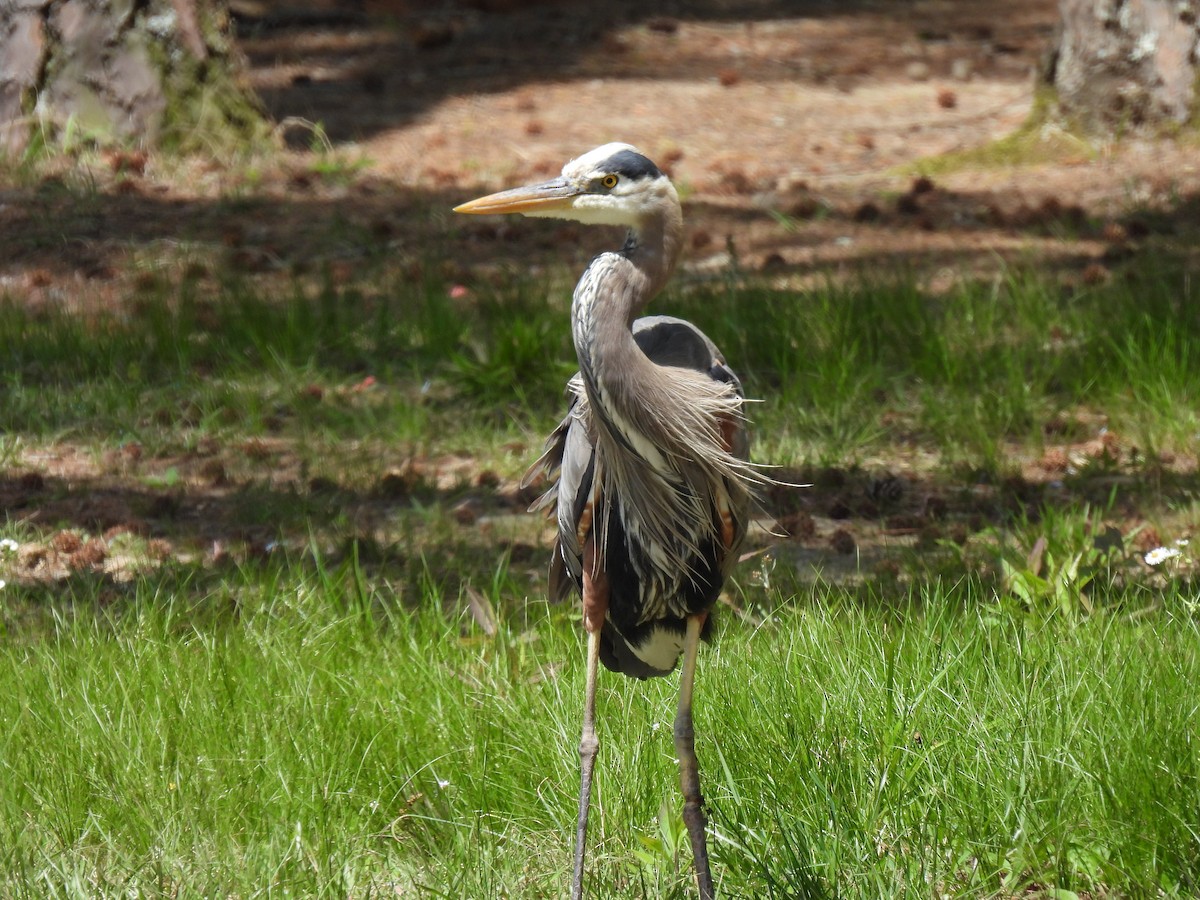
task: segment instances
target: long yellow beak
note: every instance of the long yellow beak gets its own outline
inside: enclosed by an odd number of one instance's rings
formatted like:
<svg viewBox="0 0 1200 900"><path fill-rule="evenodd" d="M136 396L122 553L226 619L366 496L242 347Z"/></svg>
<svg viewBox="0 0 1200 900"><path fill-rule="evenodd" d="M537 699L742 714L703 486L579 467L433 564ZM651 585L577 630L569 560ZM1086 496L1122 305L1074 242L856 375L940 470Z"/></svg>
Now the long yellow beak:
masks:
<svg viewBox="0 0 1200 900"><path fill-rule="evenodd" d="M488 195L454 207L454 212L469 214L493 214L514 213L545 214L569 208L578 191L564 178L560 177L546 182L521 187Z"/></svg>

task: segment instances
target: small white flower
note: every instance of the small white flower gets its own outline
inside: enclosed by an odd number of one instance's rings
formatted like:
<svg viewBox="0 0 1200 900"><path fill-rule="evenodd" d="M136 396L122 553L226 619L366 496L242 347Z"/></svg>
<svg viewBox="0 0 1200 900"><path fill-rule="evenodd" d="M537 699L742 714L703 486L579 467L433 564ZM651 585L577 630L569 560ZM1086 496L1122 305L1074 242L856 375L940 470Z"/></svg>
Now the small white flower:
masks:
<svg viewBox="0 0 1200 900"><path fill-rule="evenodd" d="M6 538L4 539L0 539L0 553L15 553L19 548L19 544L13 539Z"/></svg>
<svg viewBox="0 0 1200 900"><path fill-rule="evenodd" d="M1190 542L1188 538L1180 538L1175 541L1176 546L1183 547L1188 546Z"/></svg>
<svg viewBox="0 0 1200 900"><path fill-rule="evenodd" d="M451 785L451 781L438 778L437 781L438 788L443 790L447 788Z"/></svg>
<svg viewBox="0 0 1200 900"><path fill-rule="evenodd" d="M1152 550L1145 555L1145 562L1151 566L1156 566L1170 559L1181 557L1181 551L1176 548L1159 547Z"/></svg>
<svg viewBox="0 0 1200 900"><path fill-rule="evenodd" d="M1 590L5 587L6 587L7 582L5 580L1 579L0 580L0 590Z"/></svg>

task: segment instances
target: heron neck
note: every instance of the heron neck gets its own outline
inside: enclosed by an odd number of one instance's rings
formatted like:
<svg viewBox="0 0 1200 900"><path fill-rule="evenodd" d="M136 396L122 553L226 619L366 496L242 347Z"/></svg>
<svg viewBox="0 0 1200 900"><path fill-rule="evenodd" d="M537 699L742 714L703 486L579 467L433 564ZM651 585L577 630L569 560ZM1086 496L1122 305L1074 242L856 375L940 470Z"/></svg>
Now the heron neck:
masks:
<svg viewBox="0 0 1200 900"><path fill-rule="evenodd" d="M631 230L621 252L600 255L591 265L577 288L572 306L573 338L589 395L599 390L605 397L599 407L636 405L637 395L630 387L653 377L653 364L635 343L631 330L633 321L668 280L678 255L681 231L681 218L676 207L674 218L655 219ZM594 406L602 399L593 396Z"/></svg>
<svg viewBox="0 0 1200 900"><path fill-rule="evenodd" d="M682 220L681 211L676 200L663 215L648 217L628 232L621 254L631 262L645 278L646 282L640 305L632 311L634 315L640 314L648 303L665 285L673 270L679 254L682 237Z"/></svg>
<svg viewBox="0 0 1200 900"><path fill-rule="evenodd" d="M655 213L643 217L630 229L620 252L603 254L590 265L576 289L572 305L572 329L574 343L589 394L598 389L620 396L631 382L653 377L652 365L634 341L631 329L633 321L667 282L679 254L682 238L682 213L674 187L664 180Z"/></svg>

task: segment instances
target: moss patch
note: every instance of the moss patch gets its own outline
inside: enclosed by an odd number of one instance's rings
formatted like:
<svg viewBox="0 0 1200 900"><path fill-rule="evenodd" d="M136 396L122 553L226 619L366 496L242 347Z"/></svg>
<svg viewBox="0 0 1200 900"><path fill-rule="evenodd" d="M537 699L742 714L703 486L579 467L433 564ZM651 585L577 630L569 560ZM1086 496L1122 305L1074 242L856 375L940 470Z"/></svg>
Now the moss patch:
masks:
<svg viewBox="0 0 1200 900"><path fill-rule="evenodd" d="M153 43L150 49L154 62L163 74L163 85L167 103L162 120L159 143L163 148L182 152L203 151L226 151L261 145L267 138L270 131L263 108L252 91L239 82L241 61L228 36L228 23L225 14L208 8L200 8L200 27L208 56L202 59L181 48L182 35L176 34L170 43Z"/></svg>
<svg viewBox="0 0 1200 900"><path fill-rule="evenodd" d="M966 169L992 169L1062 162L1068 159L1083 156L1090 160L1098 156L1095 146L1073 122L1063 120L1059 112L1056 95L1051 87L1042 85L1037 88L1032 109L1026 121L1013 133L983 145L927 158L906 167L905 171L928 176L942 175Z"/></svg>

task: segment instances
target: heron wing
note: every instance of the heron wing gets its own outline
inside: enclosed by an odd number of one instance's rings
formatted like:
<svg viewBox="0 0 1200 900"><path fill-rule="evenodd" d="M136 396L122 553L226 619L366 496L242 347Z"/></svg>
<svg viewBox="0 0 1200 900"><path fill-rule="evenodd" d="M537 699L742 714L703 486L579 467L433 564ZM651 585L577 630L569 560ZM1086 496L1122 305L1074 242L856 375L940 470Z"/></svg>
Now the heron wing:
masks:
<svg viewBox="0 0 1200 900"><path fill-rule="evenodd" d="M676 317L661 315L640 317L633 322L632 330L635 340L644 353L653 361L659 364L707 371L716 363L723 367L732 381L740 385L735 375L725 364L724 358L714 342L691 322Z"/></svg>
<svg viewBox="0 0 1200 900"><path fill-rule="evenodd" d="M741 383L714 342L702 331L690 322L674 317L657 315L636 319L632 329L636 341L645 354L656 364L694 369L708 374L713 380L732 385L739 397L745 396ZM743 424L739 422L733 432L730 452L742 459L747 459L749 451L749 436Z"/></svg>
<svg viewBox="0 0 1200 900"><path fill-rule="evenodd" d="M577 374L568 385L569 404L566 415L547 440L545 450L522 479L523 487L540 479L550 479L548 489L531 508L536 509L554 509L558 527L558 537L550 568L550 597L556 601L562 600L581 584L584 546L588 530L594 525L595 483L595 446L587 419L581 381ZM741 384L713 341L692 323L675 317L655 315L636 319L632 327L634 339L649 359L659 365L686 368L704 373L716 381L731 384L739 396L743 396ZM731 453L743 459L748 457L748 435L742 422L730 422L729 440ZM644 678L649 674L666 674L638 664L631 650L628 662L620 669Z"/></svg>

